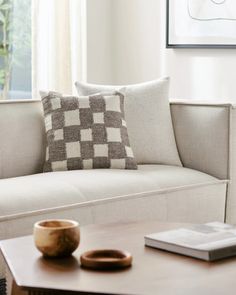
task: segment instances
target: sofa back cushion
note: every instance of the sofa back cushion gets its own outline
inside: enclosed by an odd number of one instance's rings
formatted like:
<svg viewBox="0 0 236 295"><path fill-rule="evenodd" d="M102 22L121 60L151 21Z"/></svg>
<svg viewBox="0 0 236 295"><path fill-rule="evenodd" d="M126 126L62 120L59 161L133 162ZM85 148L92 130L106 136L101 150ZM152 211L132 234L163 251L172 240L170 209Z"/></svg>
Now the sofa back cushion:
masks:
<svg viewBox="0 0 236 295"><path fill-rule="evenodd" d="M45 157L45 131L41 101L35 100L28 100L24 101L1 101L0 104L0 178L5 178L26 175L42 172L43 165Z"/></svg>
<svg viewBox="0 0 236 295"><path fill-rule="evenodd" d="M0 101L0 178L6 178L33 174L42 172L45 159L46 147L46 137L42 105L40 100L26 100L24 101ZM139 94L141 106L137 106L139 113L132 116L132 106L130 105L127 121L132 125L130 137L134 138L135 133L139 135L140 148L136 143L136 151L139 155L139 163L154 163L157 161L153 161L155 148L159 143L153 140L153 136L158 130L158 126L152 122L156 122L154 114L157 110L157 99L155 95L156 92L162 90L165 97L168 90L163 84L168 84L168 80L162 80L164 81L144 83L143 85L132 86L129 90L133 93L134 97L130 96L130 100L134 101L137 93ZM171 118L169 117L167 124L163 127L170 128L172 133L170 137L166 134L162 132L162 140L169 142L166 151L164 150L163 164L168 164L181 165L179 159L174 139ZM163 102L162 107L169 112L169 104L166 98ZM162 111L157 116L166 122L162 116ZM148 87L148 98L144 95ZM150 117L150 123L143 118ZM148 113L147 109L152 110L153 107L154 112ZM152 126L151 131L147 126ZM134 122L138 122L136 127ZM132 141L130 146L133 148ZM150 157L146 158L149 153ZM130 131L128 125L128 132ZM169 146L171 150L169 153Z"/></svg>
<svg viewBox="0 0 236 295"><path fill-rule="evenodd" d="M96 85L78 82L76 82L76 85L79 95L90 95L101 92L114 91L122 91L125 95L125 114L130 141L131 146L138 164L162 164L182 166L178 153L173 130L170 111L169 100L169 77L134 85L120 86L110 86Z"/></svg>
<svg viewBox="0 0 236 295"><path fill-rule="evenodd" d="M234 126L231 122L231 107L226 105L217 105L213 106L207 105L198 105L184 104L180 102L171 105L171 109L177 143L183 165L190 168L199 170L222 179L229 178L229 166L233 163L228 159L233 140L230 140L230 135L229 128ZM46 141L42 104L40 100L27 100L23 101L0 101L0 178L5 178L26 175L42 172L45 159Z"/></svg>

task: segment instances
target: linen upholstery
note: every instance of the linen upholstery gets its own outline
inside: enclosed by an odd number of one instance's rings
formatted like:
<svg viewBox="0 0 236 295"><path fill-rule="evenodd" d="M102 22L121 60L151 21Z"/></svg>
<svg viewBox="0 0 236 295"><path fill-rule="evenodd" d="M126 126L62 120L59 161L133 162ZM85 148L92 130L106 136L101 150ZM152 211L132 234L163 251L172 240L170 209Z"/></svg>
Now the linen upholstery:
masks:
<svg viewBox="0 0 236 295"><path fill-rule="evenodd" d="M0 101L0 179L3 178L19 176L32 174L42 172L45 155L45 130L41 102L38 100L28 100L22 101L16 100L18 101ZM1 188L0 190L0 198L1 196Z"/></svg>
<svg viewBox="0 0 236 295"><path fill-rule="evenodd" d="M171 111L175 134L176 139L180 156L184 166L202 171L221 179L229 179L227 194L226 221L231 223L236 224L236 163L236 133L235 129L236 119L236 108L231 104L226 104L202 103L187 101L176 101L171 103ZM0 178L5 178L32 174L42 172L45 156L46 144L42 105L40 100L28 100L24 101L0 101ZM213 134L210 141L208 139L210 132Z"/></svg>
<svg viewBox="0 0 236 295"><path fill-rule="evenodd" d="M178 153L174 136L168 97L169 89L169 78L163 78L161 79L135 85L121 86L108 86L91 84L76 82L76 85L79 95L91 95L99 92L103 92L119 90L125 93L125 113L127 125L129 133L130 142L136 159L138 164L160 164L175 165L182 166Z"/></svg>
<svg viewBox="0 0 236 295"><path fill-rule="evenodd" d="M164 221L203 222L215 220L223 221L226 217L227 222L236 223L236 177L235 173L236 155L236 135L235 126L236 115L234 106L222 104L220 105L177 102L171 104L172 117L179 151L184 166L211 174L213 178L200 172L178 167L172 167L157 165L152 166L144 172L142 168L133 171L127 170L109 170L109 174L113 181L107 180L107 174L102 178L106 180L102 182L99 177L101 199L83 200L83 193L76 183L84 184L91 192L87 191L87 195L91 194L91 198L95 197L93 187L88 185L90 177L84 182L79 180L79 176L69 177L64 180L63 192L67 191L66 202L52 193L60 183L59 176L57 181L42 181L46 175L53 178L64 172L58 172L34 175L30 174L42 172L45 156L45 131L41 101L31 101L0 101L0 179L0 227L0 239L8 238L31 233L33 223L39 219L59 217L79 219L82 224L113 221L151 219L155 218ZM20 212L15 212L16 193L21 194L19 200L23 201ZM114 191L114 182L119 189L120 197L112 195L108 191ZM85 176L91 170L71 171L65 173L80 173ZM118 186L121 180L125 181L127 173L131 176L126 180L130 182L126 190L127 183ZM0 278L3 277L3 264L0 260ZM132 178L131 173L136 175L137 171L141 173L139 177ZM8 178L21 175L31 175L25 177ZM76 195L80 203L72 204L75 200ZM138 187L141 193L135 192L134 187ZM210 141L205 139L211 134ZM98 173L107 173L105 169ZM229 179L228 185L223 179ZM47 190L50 194L45 198ZM208 179L202 179L204 174ZM120 176L125 172L125 177ZM93 180L99 175L94 175ZM188 176L185 171L189 171ZM21 214L23 210L26 214Z"/></svg>
<svg viewBox="0 0 236 295"><path fill-rule="evenodd" d="M154 219L172 222L206 222L214 220L223 221L224 215L226 188L226 182L197 171L180 167L160 165L140 165L138 170L100 169L45 173L27 176L0 180L1 195L0 200L0 240L25 235L32 233L33 224L38 220L50 218L71 218L79 221L81 225L95 223L118 222ZM0 278L4 276L4 263L0 253Z"/></svg>
<svg viewBox="0 0 236 295"><path fill-rule="evenodd" d="M229 129L230 107L226 105L191 104L191 102L187 104L182 104L177 102L172 104L172 120L173 120L177 143L183 166L202 171L221 179L228 179L228 167L229 135Z"/></svg>
<svg viewBox="0 0 236 295"><path fill-rule="evenodd" d="M47 139L47 144L46 161L44 167L44 172L73 170L78 169L106 168L121 169L138 169L129 142L126 122L124 114L124 97L120 92L104 95L82 96L84 97L67 96L54 92L49 92L42 95L42 102L43 106Z"/></svg>
<svg viewBox="0 0 236 295"><path fill-rule="evenodd" d="M236 108L234 107L230 107L229 120L229 142L228 163L228 178L230 179L230 183L228 186L227 194L226 213L226 222L236 224L236 151Z"/></svg>
<svg viewBox="0 0 236 295"><path fill-rule="evenodd" d="M4 179L0 180L1 193L5 197L0 199L0 221L8 220L8 216L14 219L18 219L29 214L36 214L43 209L44 213L58 211L63 206L65 211L67 206L71 206L75 207L85 202L104 203L108 202L113 198L121 198L140 197L143 195L154 195L168 191L183 190L193 187L214 185L221 184L225 187L225 181L222 182L215 178L207 174L194 170L182 167L162 165L139 165L139 170L133 170L100 169L88 170L81 170L62 172L44 173L21 177ZM10 199L12 202L5 202Z"/></svg>
<svg viewBox="0 0 236 295"><path fill-rule="evenodd" d="M219 180L214 177L198 171L176 166L158 165L140 165L138 170L99 169L44 173L21 177L4 179L0 180L1 195L0 200L0 240L25 235L32 233L33 224L38 220L50 218L71 218L79 221L81 225L95 223L118 222L154 219L172 222L208 222L213 220L224 221L225 198L227 183L223 180ZM4 276L4 264L0 254L0 278Z"/></svg>
<svg viewBox="0 0 236 295"><path fill-rule="evenodd" d="M177 144L181 159L184 166L204 172L214 176L220 179L229 179L227 194L226 210L225 221L229 223L236 224L236 126L236 109L234 105L220 103L216 104L204 102L177 101L172 103L171 112L172 110L172 118L175 131Z"/></svg>

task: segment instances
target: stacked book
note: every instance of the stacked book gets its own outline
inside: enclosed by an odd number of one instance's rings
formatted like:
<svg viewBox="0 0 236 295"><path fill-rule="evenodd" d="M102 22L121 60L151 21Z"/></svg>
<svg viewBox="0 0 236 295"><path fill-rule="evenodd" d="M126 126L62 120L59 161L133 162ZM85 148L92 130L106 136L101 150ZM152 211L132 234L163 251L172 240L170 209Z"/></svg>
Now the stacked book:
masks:
<svg viewBox="0 0 236 295"><path fill-rule="evenodd" d="M173 230L163 232L155 233L145 236L145 245L151 247L181 254L183 255L190 256L208 261L212 261L236 255L236 227L231 225L218 222L209 223L197 225L192 225L188 227L184 227Z"/></svg>

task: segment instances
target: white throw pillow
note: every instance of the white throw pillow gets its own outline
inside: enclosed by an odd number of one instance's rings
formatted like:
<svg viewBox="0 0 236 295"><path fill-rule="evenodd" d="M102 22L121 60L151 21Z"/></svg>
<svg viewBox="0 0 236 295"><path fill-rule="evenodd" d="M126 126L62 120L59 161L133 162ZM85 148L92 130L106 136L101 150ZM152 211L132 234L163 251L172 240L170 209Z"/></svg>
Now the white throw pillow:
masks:
<svg viewBox="0 0 236 295"><path fill-rule="evenodd" d="M79 95L90 95L101 92L114 91L122 91L125 95L125 114L129 135L131 146L138 164L162 164L182 166L179 156L175 140L171 116L168 96L169 92L169 77L143 83L125 86L109 86L99 85L77 82L75 84Z"/></svg>

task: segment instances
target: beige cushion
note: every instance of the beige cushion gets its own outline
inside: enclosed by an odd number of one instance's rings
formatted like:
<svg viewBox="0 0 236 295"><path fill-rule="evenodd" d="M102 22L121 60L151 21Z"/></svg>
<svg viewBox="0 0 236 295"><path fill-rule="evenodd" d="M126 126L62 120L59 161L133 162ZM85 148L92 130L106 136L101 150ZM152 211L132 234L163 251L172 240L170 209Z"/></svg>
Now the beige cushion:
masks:
<svg viewBox="0 0 236 295"><path fill-rule="evenodd" d="M138 170L117 170L105 169L44 173L28 176L0 180L0 240L32 233L33 225L36 221L49 218L71 218L79 221L81 225L95 223L121 222L153 219L170 222L191 222L202 223L214 220L224 221L226 186L226 181L220 180L201 172L181 167L162 165L140 165ZM0 279L4 273L3 260L0 253Z"/></svg>
<svg viewBox="0 0 236 295"><path fill-rule="evenodd" d="M167 78L157 80L136 85L122 86L108 86L88 84L79 82L75 82L79 95L89 95L101 92L113 91L122 89L125 94L125 113L130 141L136 159L139 164L159 164L176 165L181 166L173 131L168 98L169 79Z"/></svg>
<svg viewBox="0 0 236 295"><path fill-rule="evenodd" d="M24 216L30 213L42 210L46 212L55 211L73 205L73 207L90 202L106 202L114 198L128 198L137 195L140 197L148 194L157 194L172 190L185 190L192 187L212 184L220 182L216 178L200 172L182 167L162 165L140 165L138 170L115 170L105 169L83 170L60 172L55 172L0 180L0 188L1 192L0 203L0 222L13 216L17 217Z"/></svg>

